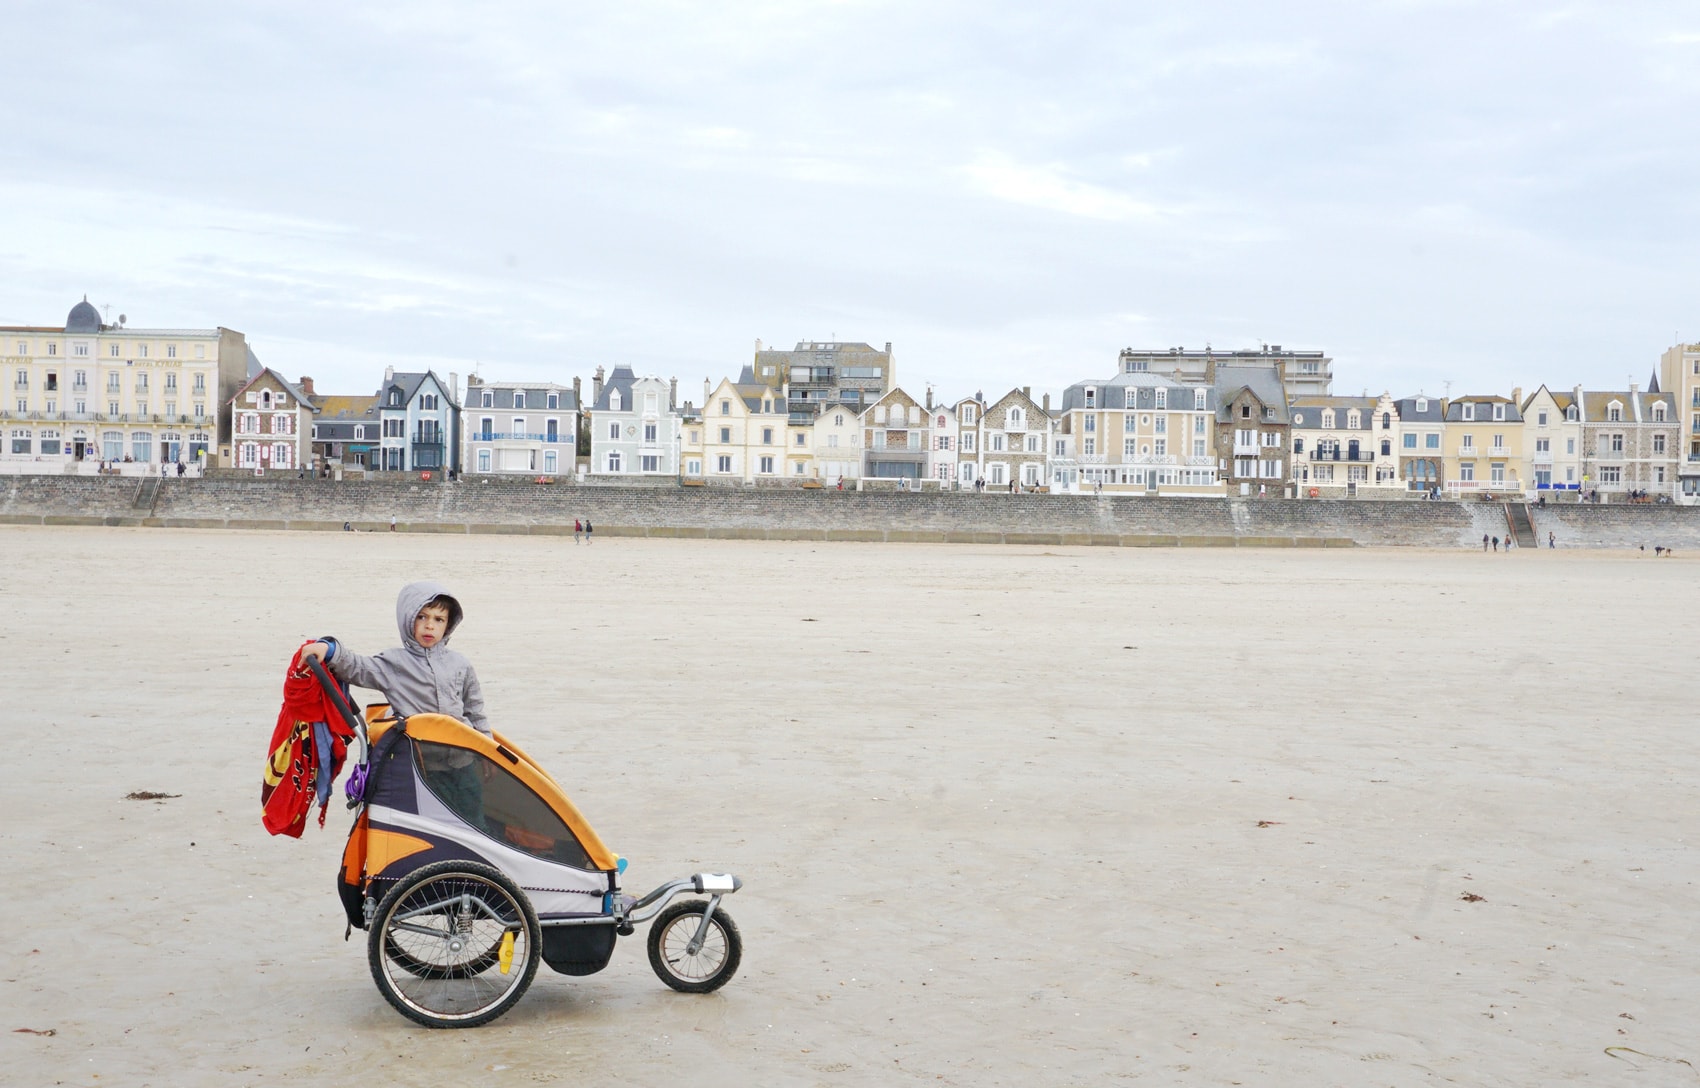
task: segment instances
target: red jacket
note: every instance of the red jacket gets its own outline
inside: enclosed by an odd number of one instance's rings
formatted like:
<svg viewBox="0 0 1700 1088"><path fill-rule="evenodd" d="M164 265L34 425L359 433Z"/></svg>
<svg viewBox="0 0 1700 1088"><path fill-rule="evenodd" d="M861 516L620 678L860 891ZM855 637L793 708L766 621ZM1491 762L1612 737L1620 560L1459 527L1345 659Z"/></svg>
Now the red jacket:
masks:
<svg viewBox="0 0 1700 1088"><path fill-rule="evenodd" d="M340 772L346 756L347 741L354 736L312 673L302 665L301 652L311 643L304 643L292 657L283 686L283 700L268 750L261 795L263 825L269 833L301 837L323 774L325 798L320 804L319 825L324 827L330 785ZM315 722L328 726L329 753L321 753L313 738ZM328 755L330 767L323 766L324 756Z"/></svg>

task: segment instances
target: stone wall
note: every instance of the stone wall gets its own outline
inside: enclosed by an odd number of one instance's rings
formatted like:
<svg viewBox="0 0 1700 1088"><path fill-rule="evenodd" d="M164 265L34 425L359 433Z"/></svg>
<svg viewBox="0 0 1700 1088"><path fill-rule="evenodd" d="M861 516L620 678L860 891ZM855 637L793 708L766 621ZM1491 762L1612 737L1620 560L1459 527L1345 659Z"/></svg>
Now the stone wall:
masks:
<svg viewBox="0 0 1700 1088"><path fill-rule="evenodd" d="M1350 545L1453 547L1478 546L1482 532L1505 536L1504 511L1497 503L1188 498L1007 493L735 489L669 486L617 487L475 479L450 482L387 479L358 481L235 478L163 480L28 476L0 478L0 522L211 527L387 530L392 515L405 532L569 533L575 517L593 521L599 534L796 539L906 540L990 543L1062 543L1303 546ZM1700 509L1674 506L1567 506L1531 509L1541 542L1550 529L1563 547L1700 547Z"/></svg>

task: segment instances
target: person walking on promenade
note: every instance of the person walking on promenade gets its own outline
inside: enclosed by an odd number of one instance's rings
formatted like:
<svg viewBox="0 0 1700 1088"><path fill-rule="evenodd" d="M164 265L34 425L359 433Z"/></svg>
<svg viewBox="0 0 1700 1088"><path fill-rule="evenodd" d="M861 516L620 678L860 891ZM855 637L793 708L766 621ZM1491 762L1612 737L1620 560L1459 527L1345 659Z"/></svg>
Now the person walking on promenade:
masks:
<svg viewBox="0 0 1700 1088"><path fill-rule="evenodd" d="M587 517L584 521L585 540L587 545L593 543L593 525Z"/></svg>
<svg viewBox="0 0 1700 1088"><path fill-rule="evenodd" d="M583 532L583 524L581 519L575 519L574 530L574 536L575 546L580 545Z"/></svg>

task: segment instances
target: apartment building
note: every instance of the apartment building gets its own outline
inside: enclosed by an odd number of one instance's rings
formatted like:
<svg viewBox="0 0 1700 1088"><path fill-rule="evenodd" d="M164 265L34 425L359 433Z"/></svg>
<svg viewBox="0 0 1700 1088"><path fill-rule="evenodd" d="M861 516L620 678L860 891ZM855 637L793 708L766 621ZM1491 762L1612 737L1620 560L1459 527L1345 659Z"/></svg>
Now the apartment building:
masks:
<svg viewBox="0 0 1700 1088"><path fill-rule="evenodd" d="M1052 475L1061 477L1060 488L1142 493L1151 490L1206 493L1219 489L1215 439L1215 389L1202 382L1187 382L1147 372L1122 372L1105 381L1078 382L1063 391L1056 434L1051 440Z"/></svg>
<svg viewBox="0 0 1700 1088"><path fill-rule="evenodd" d="M1209 382L1213 367L1256 368L1276 371L1287 397L1326 396L1331 393L1331 359L1324 352L1287 350L1278 344L1264 344L1256 348L1233 350L1189 350L1184 347L1161 349L1123 349L1118 358L1118 371L1125 374L1146 373L1168 376L1182 383Z"/></svg>
<svg viewBox="0 0 1700 1088"><path fill-rule="evenodd" d="M569 475L575 471L579 425L578 390L558 383L490 382L473 373L468 379L459 420L462 428L460 472L482 475Z"/></svg>
<svg viewBox="0 0 1700 1088"><path fill-rule="evenodd" d="M842 407L859 414L897 384L891 342L879 350L864 342L801 341L791 350L764 349L758 339L752 366L746 369L753 383L761 384L783 399L792 415L815 417L828 406Z"/></svg>
<svg viewBox="0 0 1700 1088"><path fill-rule="evenodd" d="M1209 372L1216 400L1215 423L1216 452L1221 480L1241 496L1281 494L1289 476L1291 416L1279 368L1260 366L1212 366Z"/></svg>
<svg viewBox="0 0 1700 1088"><path fill-rule="evenodd" d="M1450 495L1462 498L1482 493L1517 494L1525 490L1530 479L1524 452L1524 429L1521 408L1521 389L1514 389L1510 398L1489 394L1463 396L1447 401L1443 445L1446 481L1443 486Z"/></svg>
<svg viewBox="0 0 1700 1088"><path fill-rule="evenodd" d="M1582 431L1579 406L1575 394L1569 391L1552 391L1544 384L1520 405L1524 423L1524 447L1528 455L1531 485L1536 493L1549 492L1579 491L1584 473L1582 455Z"/></svg>
<svg viewBox="0 0 1700 1088"><path fill-rule="evenodd" d="M705 381L705 397L700 422L686 422L682 429L681 454L685 478L713 483L750 485L781 480L784 466L786 435L791 422L783 389L775 389L754 380L751 367L744 367L737 382L723 379L717 387L709 388Z"/></svg>
<svg viewBox="0 0 1700 1088"><path fill-rule="evenodd" d="M390 366L377 393L380 433L377 470L384 472L446 472L459 463L461 409L456 396L457 376L451 373L446 384L433 372L397 372Z"/></svg>
<svg viewBox="0 0 1700 1088"><path fill-rule="evenodd" d="M1650 498L1679 494L1680 425L1674 394L1641 391L1636 384L1625 391L1574 391L1581 419L1583 490L1603 501L1618 501L1643 493Z"/></svg>
<svg viewBox="0 0 1700 1088"><path fill-rule="evenodd" d="M182 462L195 467L230 462L230 419L222 409L260 368L242 333L227 329L131 328L123 315L110 325L86 298L73 306L62 326L0 326L0 366L10 394L0 401L0 457L13 471L94 472L100 461L148 465Z"/></svg>
<svg viewBox="0 0 1700 1088"><path fill-rule="evenodd" d="M1671 397L1679 414L1678 498L1685 503L1700 503L1700 342L1674 344L1662 354L1658 374L1658 389Z"/></svg>

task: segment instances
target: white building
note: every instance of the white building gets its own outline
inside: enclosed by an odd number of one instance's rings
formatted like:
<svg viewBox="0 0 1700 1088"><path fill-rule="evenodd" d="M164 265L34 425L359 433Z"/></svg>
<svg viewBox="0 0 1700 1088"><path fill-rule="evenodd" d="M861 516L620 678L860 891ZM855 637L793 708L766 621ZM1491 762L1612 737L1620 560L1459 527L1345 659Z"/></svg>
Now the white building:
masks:
<svg viewBox="0 0 1700 1088"><path fill-rule="evenodd" d="M593 383L593 402L588 412L590 437L590 472L597 475L626 476L678 476L680 468L681 417L675 406L675 385L658 377L637 378L630 367L621 363L605 380L599 367Z"/></svg>
<svg viewBox="0 0 1700 1088"><path fill-rule="evenodd" d="M483 475L570 475L575 469L579 421L578 398L574 388L552 383L485 382L476 374L469 376L461 413L462 439L462 472Z"/></svg>

